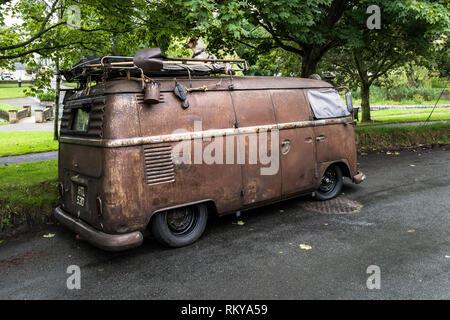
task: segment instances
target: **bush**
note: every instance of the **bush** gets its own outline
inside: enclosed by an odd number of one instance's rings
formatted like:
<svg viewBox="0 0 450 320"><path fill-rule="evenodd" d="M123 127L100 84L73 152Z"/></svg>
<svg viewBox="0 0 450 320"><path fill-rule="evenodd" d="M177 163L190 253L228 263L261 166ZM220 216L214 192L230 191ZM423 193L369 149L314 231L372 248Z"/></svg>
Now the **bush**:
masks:
<svg viewBox="0 0 450 320"><path fill-rule="evenodd" d="M51 89L46 92L40 93L37 94L38 99L41 101L54 101L55 99L55 90Z"/></svg>
<svg viewBox="0 0 450 320"><path fill-rule="evenodd" d="M377 86L371 86L370 91L370 99L372 102L375 101L385 101L387 97L384 89ZM361 92L359 87L357 90L351 92L352 94L352 98L357 100L361 99Z"/></svg>
<svg viewBox="0 0 450 320"><path fill-rule="evenodd" d="M449 81L447 79L443 78L432 78L431 80L431 84L432 88L443 88L447 87L448 89Z"/></svg>
<svg viewBox="0 0 450 320"><path fill-rule="evenodd" d="M437 100L440 94L440 90L434 90L430 88L420 87L410 87L403 86L399 87L394 87L386 90L386 95L388 100L399 101L405 100L422 101L433 101Z"/></svg>

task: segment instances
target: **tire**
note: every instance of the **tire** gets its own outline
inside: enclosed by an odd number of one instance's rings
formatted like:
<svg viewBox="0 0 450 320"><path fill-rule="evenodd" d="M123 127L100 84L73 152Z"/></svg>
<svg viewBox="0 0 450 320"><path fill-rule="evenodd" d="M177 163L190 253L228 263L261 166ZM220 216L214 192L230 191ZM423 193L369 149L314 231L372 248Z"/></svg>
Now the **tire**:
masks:
<svg viewBox="0 0 450 320"><path fill-rule="evenodd" d="M200 238L204 231L206 226L208 215L208 210L206 204L198 204L200 205L188 206L158 213L151 219L151 231L156 240L164 245L171 247L182 247L191 244Z"/></svg>
<svg viewBox="0 0 450 320"><path fill-rule="evenodd" d="M343 184L343 177L341 169L337 165L333 165L328 167L323 176L319 187L315 193L315 198L319 200L328 200L333 198L337 196L340 192L342 188Z"/></svg>

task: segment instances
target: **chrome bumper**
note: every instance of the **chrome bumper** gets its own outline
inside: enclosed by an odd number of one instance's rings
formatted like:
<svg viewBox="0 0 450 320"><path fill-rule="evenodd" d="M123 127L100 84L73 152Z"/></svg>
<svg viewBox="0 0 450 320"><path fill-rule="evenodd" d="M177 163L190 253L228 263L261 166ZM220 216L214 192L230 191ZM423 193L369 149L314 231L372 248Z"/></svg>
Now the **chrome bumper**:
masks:
<svg viewBox="0 0 450 320"><path fill-rule="evenodd" d="M71 216L59 207L54 209L54 215L61 224L80 235L79 236L94 246L107 251L120 251L129 249L141 245L143 241L143 236L141 232L137 231L129 233L113 235L98 231L81 220Z"/></svg>
<svg viewBox="0 0 450 320"><path fill-rule="evenodd" d="M366 177L364 173L360 172L359 172L352 178L354 179L352 179L355 184L359 184L364 181Z"/></svg>

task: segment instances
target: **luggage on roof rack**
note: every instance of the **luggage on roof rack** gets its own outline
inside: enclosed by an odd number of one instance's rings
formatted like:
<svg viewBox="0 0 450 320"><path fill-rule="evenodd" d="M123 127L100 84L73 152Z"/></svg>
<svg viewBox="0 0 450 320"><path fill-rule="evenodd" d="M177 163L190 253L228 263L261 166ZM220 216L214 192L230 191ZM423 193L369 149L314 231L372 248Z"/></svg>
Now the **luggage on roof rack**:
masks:
<svg viewBox="0 0 450 320"><path fill-rule="evenodd" d="M83 60L74 65L71 69L62 71L62 74L67 81L86 82L126 77L130 79L135 78L174 76L200 76L214 74L233 74L238 71L245 71L249 68L246 60L240 59L208 59L178 58L164 57L159 48L151 48L138 51L134 57L120 56L101 56L93 59Z"/></svg>

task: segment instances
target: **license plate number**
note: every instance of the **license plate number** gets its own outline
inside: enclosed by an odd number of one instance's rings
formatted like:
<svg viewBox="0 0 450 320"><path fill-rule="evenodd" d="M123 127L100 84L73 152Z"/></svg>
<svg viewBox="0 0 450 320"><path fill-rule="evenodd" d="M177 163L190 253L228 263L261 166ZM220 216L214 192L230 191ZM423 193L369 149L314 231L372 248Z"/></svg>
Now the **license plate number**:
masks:
<svg viewBox="0 0 450 320"><path fill-rule="evenodd" d="M81 186L78 186L77 191L76 200L76 204L80 206L84 207L85 203L85 187Z"/></svg>

